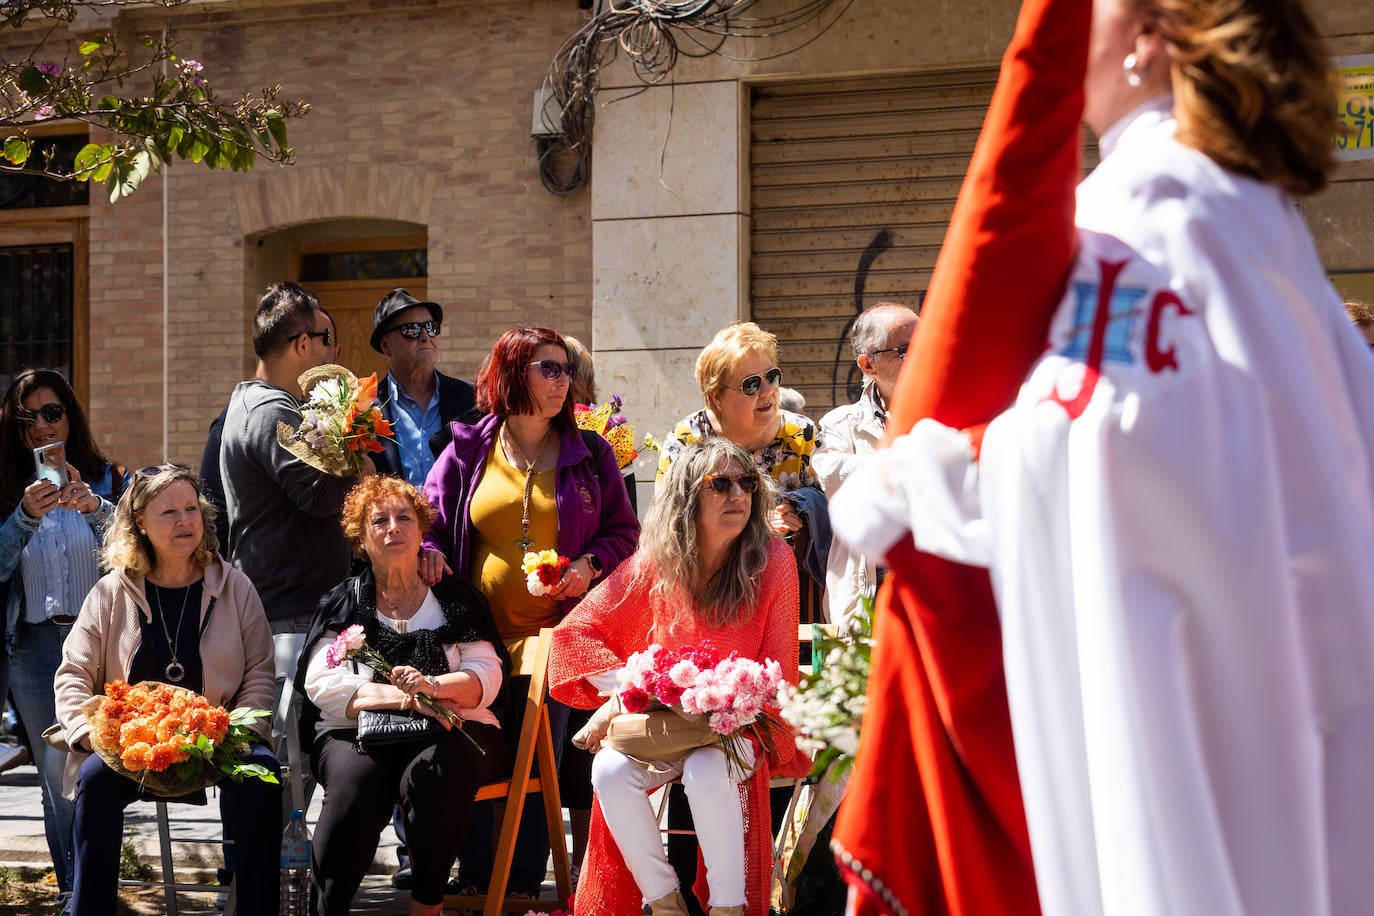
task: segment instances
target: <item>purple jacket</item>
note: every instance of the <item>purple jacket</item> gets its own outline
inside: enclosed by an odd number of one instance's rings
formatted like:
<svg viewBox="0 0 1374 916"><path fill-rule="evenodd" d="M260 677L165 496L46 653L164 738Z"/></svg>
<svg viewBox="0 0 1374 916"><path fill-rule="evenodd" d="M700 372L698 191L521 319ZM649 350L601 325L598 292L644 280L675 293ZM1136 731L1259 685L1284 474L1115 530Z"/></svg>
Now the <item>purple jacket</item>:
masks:
<svg viewBox="0 0 1374 916"><path fill-rule="evenodd" d="M558 554L574 559L584 553L593 553L603 566L603 575L608 575L636 549L640 527L611 448L600 436L583 438L578 430L562 433L555 477L555 495L558 517ZM489 414L474 425L452 423L453 440L440 454L426 479L424 494L436 508L439 515L425 539L425 545L443 552L457 576L469 577L473 529L470 518L470 505L476 485L498 433L501 417ZM565 614L579 599L571 597L563 602Z"/></svg>

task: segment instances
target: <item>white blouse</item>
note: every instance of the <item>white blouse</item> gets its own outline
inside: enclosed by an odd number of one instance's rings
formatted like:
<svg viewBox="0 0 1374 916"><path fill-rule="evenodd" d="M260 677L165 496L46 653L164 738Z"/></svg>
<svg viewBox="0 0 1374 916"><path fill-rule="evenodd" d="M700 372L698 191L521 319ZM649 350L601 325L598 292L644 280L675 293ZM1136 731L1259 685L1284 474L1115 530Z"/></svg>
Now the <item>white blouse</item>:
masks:
<svg viewBox="0 0 1374 916"><path fill-rule="evenodd" d="M356 717L346 714L348 705L360 687L373 681L374 671L369 665L351 661L331 669L327 667L325 653L338 633L327 630L313 648L307 667L305 688L310 700L320 709L321 719L317 726L317 734L332 730L357 728ZM486 641L445 644L444 649L450 672L469 671L477 677L482 687L482 696L477 706L459 708L458 713L464 720L499 726L497 718L488 708L495 698L502 681L501 663L494 647ZM445 617L437 599L430 589L418 611L409 620L395 620L378 611L377 618L382 624L400 632L422 629L436 629L444 625Z"/></svg>

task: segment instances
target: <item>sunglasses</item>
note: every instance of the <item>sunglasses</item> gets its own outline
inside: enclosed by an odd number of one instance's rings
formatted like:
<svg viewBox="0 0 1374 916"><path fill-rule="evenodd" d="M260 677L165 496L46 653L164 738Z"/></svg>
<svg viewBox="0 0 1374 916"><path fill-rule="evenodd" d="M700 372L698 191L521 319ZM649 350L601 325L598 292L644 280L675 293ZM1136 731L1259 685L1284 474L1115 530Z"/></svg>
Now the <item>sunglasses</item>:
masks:
<svg viewBox="0 0 1374 916"><path fill-rule="evenodd" d="M409 322L397 325L389 329L387 333L398 332L405 338L410 340L419 339L422 330L430 339L439 336L441 327L439 322L432 320L421 322Z"/></svg>
<svg viewBox="0 0 1374 916"><path fill-rule="evenodd" d="M331 346L331 334L329 328L322 331L303 331L302 334L311 338L322 338L325 346Z"/></svg>
<svg viewBox="0 0 1374 916"><path fill-rule="evenodd" d="M179 463L168 463L160 465L143 467L134 472L135 479L150 479L161 473L172 471L192 471L191 466Z"/></svg>
<svg viewBox="0 0 1374 916"><path fill-rule="evenodd" d="M570 381L576 377L576 366L572 363L564 363L551 359L530 361L529 366L538 367L541 376L548 381L556 381L565 373Z"/></svg>
<svg viewBox="0 0 1374 916"><path fill-rule="evenodd" d="M746 397L753 397L758 393L764 381L767 381L769 385L775 388L780 386L782 378L782 372L780 368L774 366L761 375L751 375L742 380L738 388Z"/></svg>
<svg viewBox="0 0 1374 916"><path fill-rule="evenodd" d="M734 485L738 485L743 494L753 494L759 487L759 478L757 474L746 474L741 476L717 475L707 475L703 477L703 481L708 484L711 490L717 494L726 495L730 493Z"/></svg>
<svg viewBox="0 0 1374 916"><path fill-rule="evenodd" d="M895 347L870 351L868 355L872 357L878 356L885 353L896 353L899 361L904 361L910 345L902 345Z"/></svg>
<svg viewBox="0 0 1374 916"><path fill-rule="evenodd" d="M18 408L16 414L18 422L24 425L34 425L40 416L46 422L50 424L58 422L65 416L67 409L65 405L59 402L53 402L42 405L37 411L31 411L22 407Z"/></svg>

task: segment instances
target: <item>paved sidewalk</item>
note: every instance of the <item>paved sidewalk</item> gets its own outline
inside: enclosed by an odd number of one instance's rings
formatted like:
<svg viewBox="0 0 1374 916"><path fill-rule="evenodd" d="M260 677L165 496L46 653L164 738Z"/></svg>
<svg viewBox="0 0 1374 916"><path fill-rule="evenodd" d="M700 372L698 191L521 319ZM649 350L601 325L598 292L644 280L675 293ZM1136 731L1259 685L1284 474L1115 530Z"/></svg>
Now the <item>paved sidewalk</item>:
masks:
<svg viewBox="0 0 1374 916"><path fill-rule="evenodd" d="M0 774L0 866L40 866L51 864L45 838L37 771L30 763ZM215 871L221 863L218 799L212 792L209 804L204 807L180 804L169 807L177 881L187 883L215 881ZM395 866L395 834L388 824L381 836L374 862L354 902L353 914L395 914L407 912L409 892L392 890L389 877ZM160 870L160 856L154 803L137 801L126 810L125 836L134 843L141 860ZM312 830L319 815L322 792L317 791L306 816ZM544 885L544 897L554 897L551 874ZM279 836L268 841L279 842Z"/></svg>

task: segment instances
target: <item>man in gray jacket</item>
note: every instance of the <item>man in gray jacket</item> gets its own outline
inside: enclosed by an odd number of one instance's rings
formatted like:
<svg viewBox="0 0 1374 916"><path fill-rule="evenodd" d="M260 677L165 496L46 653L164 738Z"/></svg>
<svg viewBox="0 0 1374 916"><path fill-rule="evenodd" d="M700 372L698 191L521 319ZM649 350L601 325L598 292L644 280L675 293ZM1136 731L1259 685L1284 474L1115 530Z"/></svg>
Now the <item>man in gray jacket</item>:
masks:
<svg viewBox="0 0 1374 916"><path fill-rule="evenodd" d="M349 574L350 552L339 522L343 499L359 478L337 478L309 466L277 443L277 422L296 428L301 421L299 406L304 396L296 380L304 370L327 363L331 353L331 326L313 293L291 282L270 286L260 302L253 323L253 346L259 361L255 377L236 386L227 409L219 460L229 520L226 558L247 574L257 589L274 633L307 631L320 597ZM374 471L370 458L364 464L364 474Z"/></svg>

